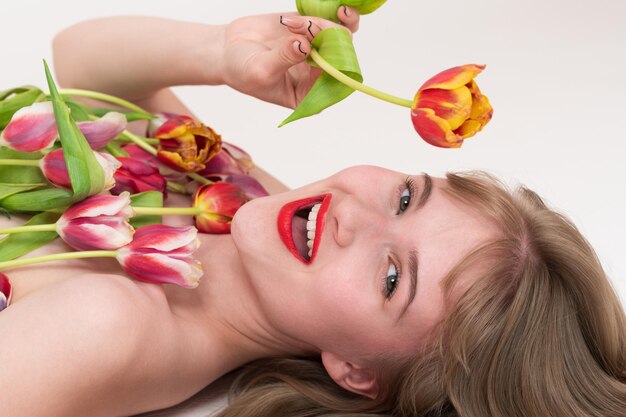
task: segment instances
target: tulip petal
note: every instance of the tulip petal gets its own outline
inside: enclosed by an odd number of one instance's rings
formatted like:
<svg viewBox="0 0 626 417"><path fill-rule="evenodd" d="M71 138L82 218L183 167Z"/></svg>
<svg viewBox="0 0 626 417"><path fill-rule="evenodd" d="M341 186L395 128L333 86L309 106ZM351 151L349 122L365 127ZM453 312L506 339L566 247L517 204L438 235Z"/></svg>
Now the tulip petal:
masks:
<svg viewBox="0 0 626 417"><path fill-rule="evenodd" d="M10 282L8 278L4 273L0 273L0 312L7 307L11 301L12 289Z"/></svg>
<svg viewBox="0 0 626 417"><path fill-rule="evenodd" d="M164 283L175 284L187 288L194 288L198 286L199 281L203 274L201 263L193 259L179 259L159 253L132 253L125 248L121 248L118 252L117 258L126 273L138 280L150 283Z"/></svg>
<svg viewBox="0 0 626 417"><path fill-rule="evenodd" d="M414 102L414 108L428 108L433 110L438 117L445 119L452 130L458 128L470 115L472 108L472 96L469 89L465 85L453 90L435 89L429 89L417 93Z"/></svg>
<svg viewBox="0 0 626 417"><path fill-rule="evenodd" d="M119 227L112 227L109 225L83 222L85 224L72 223L62 230L59 234L65 243L77 250L83 251L90 250L115 250L129 244L133 238L132 229L129 225L125 226L120 224Z"/></svg>
<svg viewBox="0 0 626 417"><path fill-rule="evenodd" d="M435 146L445 148L457 148L461 146L462 142L452 131L446 121L436 116L433 110L426 108L423 109L420 108L411 110L411 118L415 129L420 136L428 143Z"/></svg>
<svg viewBox="0 0 626 417"><path fill-rule="evenodd" d="M474 78L486 67L485 65L470 64L454 67L443 71L437 74L428 80L420 87L418 91L434 88L445 89L455 89L470 82Z"/></svg>
<svg viewBox="0 0 626 417"><path fill-rule="evenodd" d="M21 152L33 152L45 149L51 147L58 135L58 131L54 115L52 103L47 101L33 104L17 111L13 116L10 123L6 127L0 136L0 144Z"/></svg>
<svg viewBox="0 0 626 417"><path fill-rule="evenodd" d="M195 217L195 224L198 230L203 233L212 234L229 234L231 231L232 217L224 216L218 214L212 213L202 214L204 215Z"/></svg>
<svg viewBox="0 0 626 417"><path fill-rule="evenodd" d="M109 112L98 120L82 122L78 122L77 125L85 137L91 148L95 150L103 147L110 141L115 138L126 128L127 122L125 115L118 112Z"/></svg>
<svg viewBox="0 0 626 417"><path fill-rule="evenodd" d="M78 204L76 204L71 207L63 214L62 218L69 220L81 217L94 217L102 215L111 216L121 212L127 215L126 218L132 217L132 210L130 207L130 194L127 192L117 196L105 195L97 195L89 197Z"/></svg>
<svg viewBox="0 0 626 417"><path fill-rule="evenodd" d="M175 251L178 253L192 253L199 245L199 241L197 238L197 230L194 226L177 227L167 226L156 224L139 228L136 232L133 241L129 246L134 249L137 248L147 248L167 252Z"/></svg>

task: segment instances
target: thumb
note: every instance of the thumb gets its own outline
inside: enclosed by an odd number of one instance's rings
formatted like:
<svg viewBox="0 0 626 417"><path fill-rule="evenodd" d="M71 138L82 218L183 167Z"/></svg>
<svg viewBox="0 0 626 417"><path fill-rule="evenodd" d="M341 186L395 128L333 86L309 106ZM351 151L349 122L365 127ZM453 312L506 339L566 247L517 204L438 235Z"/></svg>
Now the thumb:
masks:
<svg viewBox="0 0 626 417"><path fill-rule="evenodd" d="M311 47L309 42L306 37L302 36L292 36L284 40L275 48L257 56L257 64L266 71L266 74L276 78L284 76L285 72L295 65L304 62L309 54Z"/></svg>

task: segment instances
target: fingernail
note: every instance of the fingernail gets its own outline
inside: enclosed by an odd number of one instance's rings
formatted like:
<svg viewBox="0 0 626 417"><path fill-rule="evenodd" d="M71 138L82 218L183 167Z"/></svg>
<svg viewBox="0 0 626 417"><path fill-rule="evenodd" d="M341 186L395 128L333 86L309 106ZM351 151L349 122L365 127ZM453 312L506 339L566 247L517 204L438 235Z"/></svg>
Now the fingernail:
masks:
<svg viewBox="0 0 626 417"><path fill-rule="evenodd" d="M280 23L285 26L290 27L292 28L297 27L300 25L300 21L299 23L298 20L291 17L284 16L280 16Z"/></svg>
<svg viewBox="0 0 626 417"><path fill-rule="evenodd" d="M296 41L293 43L294 49L296 49L301 53L305 55L307 55L307 54L302 48L302 42L300 41Z"/></svg>
<svg viewBox="0 0 626 417"><path fill-rule="evenodd" d="M348 8L346 7L348 6L343 6L345 16L348 17L350 16L350 13Z"/></svg>

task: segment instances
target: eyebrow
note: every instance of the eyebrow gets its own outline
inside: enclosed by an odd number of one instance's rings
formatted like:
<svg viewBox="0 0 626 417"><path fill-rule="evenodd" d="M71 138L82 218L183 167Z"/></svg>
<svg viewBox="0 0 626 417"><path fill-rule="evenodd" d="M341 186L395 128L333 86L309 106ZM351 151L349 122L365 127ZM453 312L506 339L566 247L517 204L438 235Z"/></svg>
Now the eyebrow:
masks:
<svg viewBox="0 0 626 417"><path fill-rule="evenodd" d="M402 317L413 301L415 297L417 288L418 264L417 255L417 250L410 250L408 254L408 261L411 283L409 295L400 315ZM432 178L427 174L423 174L424 182L421 194L417 204L415 206L415 210L417 210L426 204L432 192Z"/></svg>

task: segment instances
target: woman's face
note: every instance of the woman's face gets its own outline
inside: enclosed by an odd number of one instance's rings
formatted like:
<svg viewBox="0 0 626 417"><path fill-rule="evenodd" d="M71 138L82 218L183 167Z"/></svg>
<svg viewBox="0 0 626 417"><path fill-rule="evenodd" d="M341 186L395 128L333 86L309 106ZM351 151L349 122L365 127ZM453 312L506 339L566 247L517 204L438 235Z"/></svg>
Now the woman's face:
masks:
<svg viewBox="0 0 626 417"><path fill-rule="evenodd" d="M292 191L251 201L239 210L232 224L232 235L254 290L267 317L281 332L299 341L346 358L367 358L382 354L408 354L415 351L435 324L444 317L444 301L440 282L455 264L479 244L494 236L494 228L470 207L454 200L442 191L448 181L424 176L412 176L376 167L362 166L344 170L329 178ZM307 258L305 220L294 219L293 211L303 205L305 217L313 202L323 202L315 224L313 259L307 264L301 258Z"/></svg>

